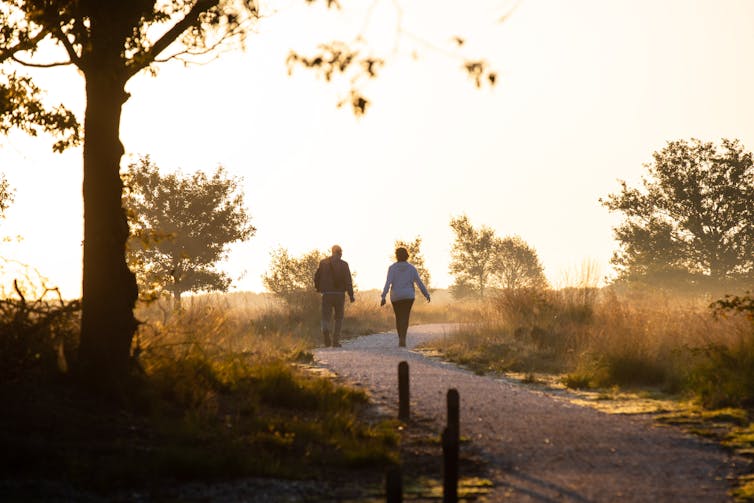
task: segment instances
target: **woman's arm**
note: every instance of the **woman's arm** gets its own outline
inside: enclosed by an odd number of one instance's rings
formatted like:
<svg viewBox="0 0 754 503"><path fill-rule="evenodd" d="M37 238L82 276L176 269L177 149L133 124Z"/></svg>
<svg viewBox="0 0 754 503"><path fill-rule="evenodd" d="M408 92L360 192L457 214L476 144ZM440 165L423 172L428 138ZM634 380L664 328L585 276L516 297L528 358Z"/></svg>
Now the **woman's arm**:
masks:
<svg viewBox="0 0 754 503"><path fill-rule="evenodd" d="M427 301L429 302L430 300L430 295L426 287L423 283L421 279L418 274L418 272L414 266L413 271L414 281L417 285Z"/></svg>

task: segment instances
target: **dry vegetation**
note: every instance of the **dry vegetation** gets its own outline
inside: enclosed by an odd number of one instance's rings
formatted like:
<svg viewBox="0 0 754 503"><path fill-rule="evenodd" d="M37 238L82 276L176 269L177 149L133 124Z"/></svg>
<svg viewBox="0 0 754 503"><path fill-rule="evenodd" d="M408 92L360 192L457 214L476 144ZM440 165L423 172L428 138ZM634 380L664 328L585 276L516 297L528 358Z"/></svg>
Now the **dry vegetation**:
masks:
<svg viewBox="0 0 754 503"><path fill-rule="evenodd" d="M566 288L546 291L518 290L503 292L483 304L483 322L463 327L454 336L435 344L447 357L481 372L489 371L562 374L565 383L572 387L655 386L674 393L683 392L692 393L706 406L754 406L754 331L750 314L732 309L720 311L714 317L709 298L673 297L663 293L611 288Z"/></svg>

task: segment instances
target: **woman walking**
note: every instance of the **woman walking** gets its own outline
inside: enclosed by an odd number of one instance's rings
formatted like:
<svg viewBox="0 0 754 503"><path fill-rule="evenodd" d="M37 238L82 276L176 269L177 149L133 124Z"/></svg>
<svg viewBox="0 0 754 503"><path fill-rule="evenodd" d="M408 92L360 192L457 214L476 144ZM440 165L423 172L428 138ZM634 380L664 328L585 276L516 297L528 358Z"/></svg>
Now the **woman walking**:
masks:
<svg viewBox="0 0 754 503"><path fill-rule="evenodd" d="M415 284L417 285L428 302L430 302L430 296L425 286L421 280L415 267L407 261L409 257L408 251L403 247L399 247L395 251L396 262L389 267L386 282L381 295L381 306L385 306L388 290L390 294L390 298L396 320L396 327L398 334L400 347L406 347L406 337L411 309L415 298Z"/></svg>

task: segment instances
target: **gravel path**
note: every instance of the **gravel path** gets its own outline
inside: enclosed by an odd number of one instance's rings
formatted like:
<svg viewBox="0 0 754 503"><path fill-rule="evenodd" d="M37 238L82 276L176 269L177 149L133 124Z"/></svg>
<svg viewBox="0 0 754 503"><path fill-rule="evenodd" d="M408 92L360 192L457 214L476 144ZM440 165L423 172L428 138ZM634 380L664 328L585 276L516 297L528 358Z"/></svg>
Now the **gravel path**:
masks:
<svg viewBox="0 0 754 503"><path fill-rule="evenodd" d="M495 487L489 497L490 501L540 502L730 502L728 477L736 472L736 459L713 444L685 434L672 427L659 426L648 416L611 415L570 403L564 398L529 389L504 379L479 376L450 364L426 357L412 350L418 343L445 336L451 325L422 325L409 329L407 348L398 348L396 333L376 334L345 342L342 348L319 349L314 353L318 364L331 370L349 382L365 387L377 404L387 408L391 414L397 413L397 364L404 360L409 363L411 415L436 422L437 433L444 427L447 389L457 388L461 401L461 436L469 438L476 449L481 449L488 464Z"/></svg>

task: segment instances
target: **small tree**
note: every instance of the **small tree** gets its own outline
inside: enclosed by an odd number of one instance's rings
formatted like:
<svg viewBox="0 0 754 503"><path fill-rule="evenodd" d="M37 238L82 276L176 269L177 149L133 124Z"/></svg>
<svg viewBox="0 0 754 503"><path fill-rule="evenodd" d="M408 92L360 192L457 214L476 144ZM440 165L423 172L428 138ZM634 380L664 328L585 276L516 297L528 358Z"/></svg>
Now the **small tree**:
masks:
<svg viewBox="0 0 754 503"><path fill-rule="evenodd" d="M456 285L464 285L463 289L451 289L458 291L466 291L470 288L477 295L482 298L494 272L499 238L496 237L493 229L483 226L478 229L474 228L466 215L450 219L450 226L455 234L455 241L451 249L451 260L449 268L450 272L455 278Z"/></svg>
<svg viewBox="0 0 754 503"><path fill-rule="evenodd" d="M518 236L504 238L498 242L494 265L494 275L500 287L506 289L518 289L523 288L542 289L547 287L547 281L542 266L535 250Z"/></svg>
<svg viewBox="0 0 754 503"><path fill-rule="evenodd" d="M216 263L226 257L228 244L249 239L255 232L245 208L243 193L239 190L239 179L228 177L222 166L209 176L200 170L190 176L177 173L161 175L158 168L147 155L129 165L124 177L126 188L123 204L129 211L132 234L129 243L128 257L133 270L135 270L142 294L153 296L164 290L172 294L178 304L183 293L189 291L226 291L232 281L227 274L216 269Z"/></svg>
<svg viewBox="0 0 754 503"><path fill-rule="evenodd" d="M754 275L754 166L751 153L745 152L739 141L724 139L719 147L711 143L694 139L669 142L663 150L654 153L654 163L645 165L649 176L643 179L643 191L629 187L621 180L621 191L599 201L611 211L624 213L625 221L613 230L621 248L613 256L612 263L616 265L620 278L666 284L671 280L683 285L738 280L751 281Z"/></svg>
<svg viewBox="0 0 754 503"><path fill-rule="evenodd" d="M421 251L422 238L418 236L411 242L400 240L395 241L394 248L403 247L408 251L409 257L409 262L416 268L420 278L429 291L431 276L428 270L426 269L424 257Z"/></svg>
<svg viewBox="0 0 754 503"><path fill-rule="evenodd" d="M313 250L299 257L292 257L286 248L280 247L271 252L271 259L268 271L261 277L265 288L286 302L289 306L300 309L316 304L317 293L314 286L314 277L320 261L328 255L323 252Z"/></svg>

